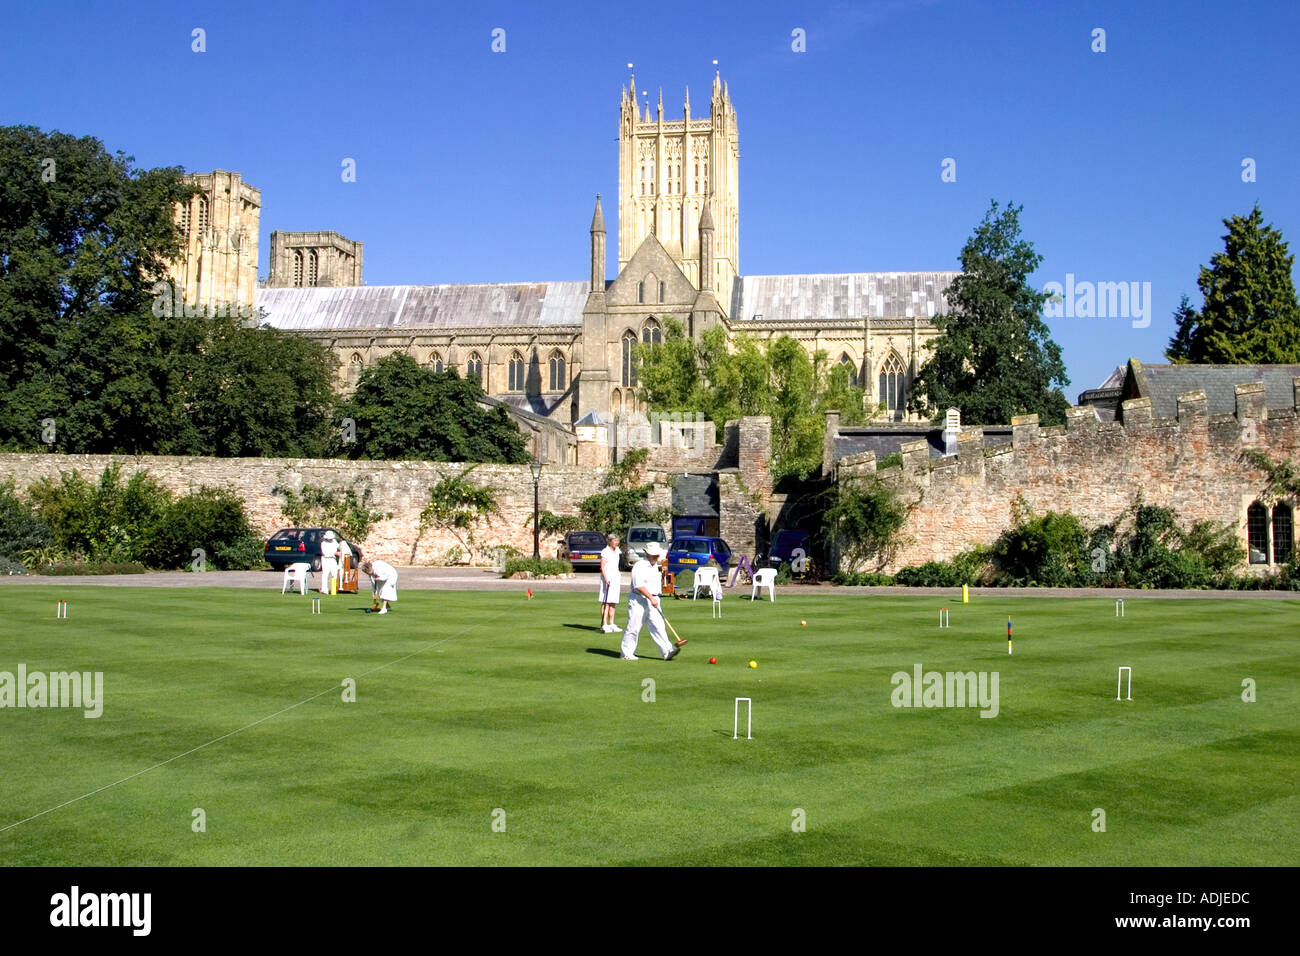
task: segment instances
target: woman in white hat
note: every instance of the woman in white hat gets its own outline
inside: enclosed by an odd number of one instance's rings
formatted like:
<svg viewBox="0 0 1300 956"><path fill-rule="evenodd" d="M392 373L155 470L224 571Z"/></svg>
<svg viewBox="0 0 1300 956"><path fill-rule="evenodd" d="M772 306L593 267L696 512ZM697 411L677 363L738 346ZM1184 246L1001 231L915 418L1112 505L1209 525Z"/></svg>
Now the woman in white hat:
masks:
<svg viewBox="0 0 1300 956"><path fill-rule="evenodd" d="M333 530L327 530L322 538L321 547L321 563L320 594L330 594L330 581L337 578L338 568L338 543Z"/></svg>

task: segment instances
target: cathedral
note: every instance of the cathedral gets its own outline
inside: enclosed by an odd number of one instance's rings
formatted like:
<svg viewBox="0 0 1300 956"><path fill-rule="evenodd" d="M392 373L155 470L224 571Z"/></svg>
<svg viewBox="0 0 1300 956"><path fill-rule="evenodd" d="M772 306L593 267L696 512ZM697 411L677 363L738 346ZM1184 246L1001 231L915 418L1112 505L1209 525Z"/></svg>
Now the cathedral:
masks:
<svg viewBox="0 0 1300 956"><path fill-rule="evenodd" d="M726 83L714 75L706 117L693 117L687 89L681 119L666 119L661 92L656 110L638 101L635 78L622 91L619 118L616 276L607 276L607 228L600 196L591 219L588 278L518 283L364 286L362 244L332 232L271 232L269 275L257 284L260 194L237 174L220 170L190 177L203 191L176 212L187 242L185 258L171 268L177 298L197 306L259 308L270 325L319 339L335 352L340 362L340 390L351 388L363 369L396 350L408 353L424 366L477 377L487 394L524 419L571 431L580 421L612 423L646 411L638 393L633 345L660 341L670 316L696 337L715 326L764 340L786 334L833 363L845 364L865 391L869 418L880 422L913 420L906 407L911 384L925 357L924 344L938 333L931 318L948 307L944 292L957 272L743 275L739 255L739 137L736 111Z"/></svg>

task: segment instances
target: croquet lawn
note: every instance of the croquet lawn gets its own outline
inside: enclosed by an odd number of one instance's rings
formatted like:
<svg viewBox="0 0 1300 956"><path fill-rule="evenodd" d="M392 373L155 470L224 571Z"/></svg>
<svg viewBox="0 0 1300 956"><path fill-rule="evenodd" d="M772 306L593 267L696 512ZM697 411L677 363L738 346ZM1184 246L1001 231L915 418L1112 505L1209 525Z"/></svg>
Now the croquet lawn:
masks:
<svg viewBox="0 0 1300 956"><path fill-rule="evenodd" d="M666 601L669 619L689 642L676 661L662 662L645 634L635 663L617 659L618 636L599 633L593 593L406 591L390 615L367 614L368 596L323 598L323 614L311 615L309 598L250 589L4 588L0 672L103 672L103 716L72 708L0 707L0 859L11 865L478 865L772 865L1295 865L1300 844L1300 602L1130 599L1120 620L1109 599L881 597L823 589L778 591L776 604L727 594L722 621L712 620L710 602ZM983 718L978 707L895 707L893 674L927 671L998 673L998 714ZM734 698L753 698L753 740L733 739ZM1118 666L1132 667L1132 701L1115 701ZM56 598L69 600L68 620L55 620ZM1007 656L1007 618L1014 620L1014 656ZM951 627L938 629L938 608L947 604Z"/></svg>

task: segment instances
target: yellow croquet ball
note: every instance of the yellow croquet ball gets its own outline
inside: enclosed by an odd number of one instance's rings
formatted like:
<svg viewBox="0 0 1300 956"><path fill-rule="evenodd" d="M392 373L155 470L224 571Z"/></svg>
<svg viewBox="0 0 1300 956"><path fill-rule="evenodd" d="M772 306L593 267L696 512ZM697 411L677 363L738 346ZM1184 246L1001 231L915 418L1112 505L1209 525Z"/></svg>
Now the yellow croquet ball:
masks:
<svg viewBox="0 0 1300 956"><path fill-rule="evenodd" d="M756 668L758 665L755 660L750 660L747 665L751 668Z"/></svg>

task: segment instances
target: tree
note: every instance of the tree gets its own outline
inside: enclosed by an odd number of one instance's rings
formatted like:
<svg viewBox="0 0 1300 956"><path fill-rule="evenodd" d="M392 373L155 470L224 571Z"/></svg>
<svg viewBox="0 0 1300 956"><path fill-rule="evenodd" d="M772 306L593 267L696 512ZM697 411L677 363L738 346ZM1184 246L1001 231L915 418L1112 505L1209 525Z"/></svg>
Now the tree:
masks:
<svg viewBox="0 0 1300 956"><path fill-rule="evenodd" d="M285 499L280 511L291 524L297 527L330 527L339 530L350 543L362 544L375 523L390 518L391 514L370 507L373 490L367 483L358 493L358 481L349 486L326 488L305 483L300 494L286 488L277 488L272 491Z"/></svg>
<svg viewBox="0 0 1300 956"><path fill-rule="evenodd" d="M801 480L820 469L825 409L840 408L847 424L863 421L863 392L851 384L848 368L827 371L825 354L819 351L810 357L804 347L790 336L779 336L765 343L743 333L730 339L722 328L713 328L692 342L681 323L667 317L663 343L637 345L638 378L648 407L657 412L699 413L715 423L719 441L726 422L745 416L768 415L772 418L772 475L777 480L790 476Z"/></svg>
<svg viewBox="0 0 1300 956"><path fill-rule="evenodd" d="M672 516L671 508L649 509L647 499L653 488L653 483L640 483L648 456L648 449L636 449L627 453L622 460L611 467L604 480L605 491L587 497L579 505L582 528L598 531L605 535L614 534L624 535L631 524L642 522L660 523Z"/></svg>
<svg viewBox="0 0 1300 956"><path fill-rule="evenodd" d="M476 466L472 466L459 473L448 476L431 487L429 502L421 511L417 536L412 548L411 560L414 561L419 542L426 530L432 528L450 531L464 546L468 560L473 563L475 543L472 531L477 522L493 514L499 514L499 493L497 489L475 485L468 477Z"/></svg>
<svg viewBox="0 0 1300 956"><path fill-rule="evenodd" d="M1027 279L1042 261L1029 242L1020 238L1019 207L1010 204L1002 210L996 200L960 253L962 271L946 291L951 311L935 316L934 323L941 334L926 344L932 353L915 378L912 407L921 412L958 407L966 424L1007 424L1014 416L1037 413L1043 425L1063 424L1069 404L1061 390L1068 382L1059 346L1049 338L1049 329L1039 314L1048 296L1033 289Z"/></svg>
<svg viewBox="0 0 1300 956"><path fill-rule="evenodd" d="M405 352L387 356L361 374L355 393L335 407L335 425L341 426L345 418L355 422L355 441L339 445L343 455L356 459L412 460L523 463L530 459L526 442L504 408L485 409L478 404L485 394L475 379L462 379L451 371L439 373L419 365Z"/></svg>
<svg viewBox="0 0 1300 956"><path fill-rule="evenodd" d="M172 216L175 204L193 193L176 168L136 171L127 156L111 156L97 139L43 132L33 127L0 127L0 274L0 446L26 449L39 447L46 418L55 420L55 448L80 452L143 452L153 450L171 420L165 355L159 345L160 326L150 312L153 284L164 276L167 262L179 254L181 236Z"/></svg>
<svg viewBox="0 0 1300 956"><path fill-rule="evenodd" d="M832 539L838 542L844 571L854 573L870 562L879 570L892 560L901 544L900 533L907 519L907 510L892 488L876 475L844 476L826 492L829 502L825 517Z"/></svg>
<svg viewBox="0 0 1300 956"><path fill-rule="evenodd" d="M1185 295L1174 315L1176 330L1166 354L1171 361L1212 364L1283 364L1300 362L1300 309L1292 274L1294 259L1280 231L1265 223L1258 204L1247 217L1235 216L1225 220L1224 251L1213 255L1210 266L1201 268L1198 283L1204 302L1199 313L1189 307Z"/></svg>

